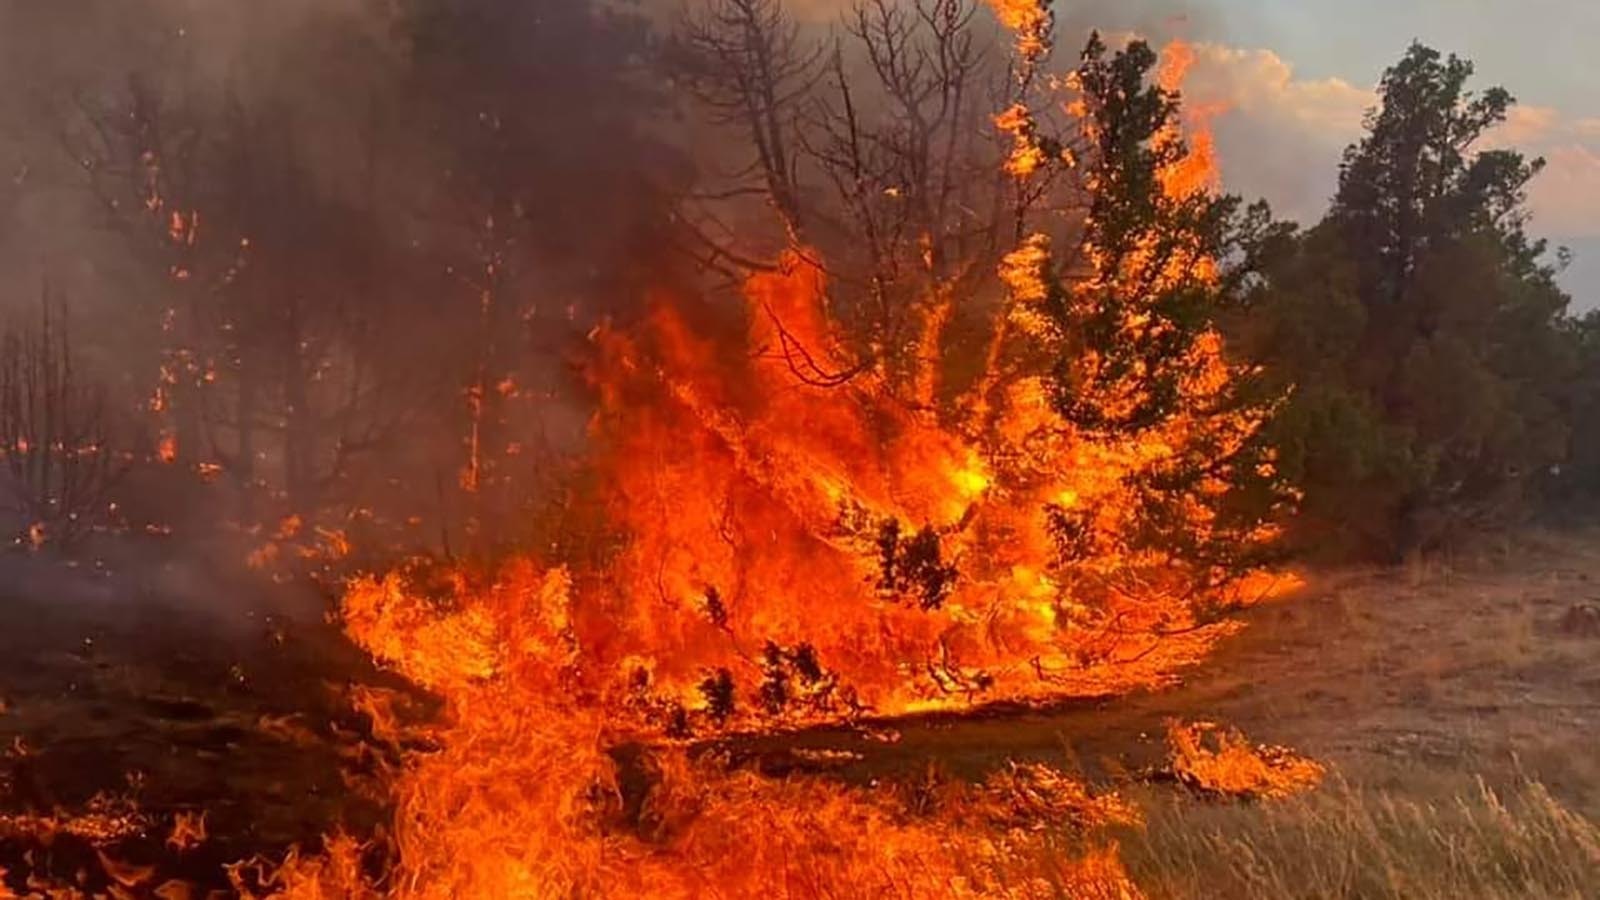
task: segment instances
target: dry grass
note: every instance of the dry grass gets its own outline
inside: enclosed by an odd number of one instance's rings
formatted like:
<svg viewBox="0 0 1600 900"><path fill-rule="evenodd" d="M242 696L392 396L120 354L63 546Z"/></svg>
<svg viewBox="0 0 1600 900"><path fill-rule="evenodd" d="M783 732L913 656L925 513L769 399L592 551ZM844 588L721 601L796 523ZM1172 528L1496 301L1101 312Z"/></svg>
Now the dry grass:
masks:
<svg viewBox="0 0 1600 900"><path fill-rule="evenodd" d="M1591 898L1600 896L1600 825L1568 809L1538 782L1524 782L1500 792L1480 780L1452 796L1425 797L1402 792L1359 789L1341 781L1292 800L1260 805L1228 805L1187 802L1154 802L1147 828L1131 835L1123 844L1128 871L1151 898L1341 898L1425 900L1467 898Z"/></svg>
<svg viewBox="0 0 1600 900"><path fill-rule="evenodd" d="M1284 800L1250 804L1208 802L1154 792L1141 799L1149 824L1122 842L1129 874L1153 898L1422 898L1600 898L1600 759L1591 748L1600 713L1600 648L1593 637L1564 625L1573 610L1600 603L1600 542L1590 533L1523 535L1505 545L1399 572L1353 573L1265 616L1234 646L1233 668L1197 678L1191 688L1221 720L1310 752L1338 772L1316 791Z"/></svg>

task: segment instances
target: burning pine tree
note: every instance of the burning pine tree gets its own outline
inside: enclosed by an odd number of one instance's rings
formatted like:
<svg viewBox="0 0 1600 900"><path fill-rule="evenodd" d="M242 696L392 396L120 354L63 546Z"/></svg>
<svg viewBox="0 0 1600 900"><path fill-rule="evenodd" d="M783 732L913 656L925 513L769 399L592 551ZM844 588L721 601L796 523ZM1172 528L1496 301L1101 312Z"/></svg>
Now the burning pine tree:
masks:
<svg viewBox="0 0 1600 900"><path fill-rule="evenodd" d="M353 584L343 610L349 633L375 656L446 699L451 717L439 754L414 758L397 783L397 886L416 896L679 895L832 892L986 895L1018 882L1088 896L1130 891L1113 855L1064 859L1020 809L1072 810L1089 824L1126 818L1126 809L1045 771L950 795L927 821L908 821L869 793L718 771L666 750L654 755L649 796L627 803L613 748L824 721L1123 691L1160 683L1233 627L1217 613L1268 589L1255 565L1285 494L1254 437L1268 407L1249 398L1250 373L1228 364L1213 320L1248 279L1246 239L1259 222L1216 194L1207 143L1180 137L1181 46L1164 64L1141 42L1113 55L1095 38L1068 79L1046 78L1049 17L1000 10L1020 31L1006 111L992 118L990 153L958 146L978 65L965 36L974 10L958 0L928 0L914 16L886 1L861 6L854 33L875 62L884 121L874 125L840 57L809 53L766 0L720 0L690 31L685 52L702 94L753 135L784 247L771 265L695 233L707 263L739 276L739 315L670 289L652 296L644 321L597 328L589 375L599 400L591 428L604 517L615 540L591 561L520 560L489 576L457 575L441 599L401 572ZM313 895L356 888L349 847L327 860L291 859L278 884ZM746 85L827 84L810 131L794 136L782 91L740 103ZM805 208L791 139L838 185L837 216ZM1010 830L1000 847L969 813L1000 807ZM976 231L957 213L979 201L997 212ZM711 55L755 80L694 67ZM989 186L957 175L986 160Z"/></svg>
<svg viewBox="0 0 1600 900"><path fill-rule="evenodd" d="M1232 260L1260 218L1241 216L1233 199L1215 196L1209 152L1191 150L1181 138L1175 83L1182 77L1183 47L1173 48L1159 73L1156 54L1140 42L1112 56L1096 37L1072 77L1074 132L1053 138L1022 104L997 120L1014 138L1005 190L1016 197L1068 194L1083 205L1072 243L1045 231L1027 231L995 264L994 295L958 296L959 277L925 273L932 292L906 309L921 325L899 329L901 343L857 355L895 327L835 311L862 298L837 290L826 251L800 244L743 284L743 335L702 325L679 296L658 295L642 328L601 328L593 377L602 401L593 426L609 498L607 513L625 537L595 591L607 599L578 613L579 631L604 632L604 666L619 666L647 709L702 710L710 727L778 715L777 704L760 700L761 646L811 647L834 686L825 701L782 711L803 718L903 712L974 702L1127 690L1195 659L1228 627L1214 613L1249 596L1240 586L1269 540L1268 516L1286 496L1255 434L1268 408L1249 397L1250 374L1227 363L1213 320L1248 277ZM965 365L976 344L984 357L963 389L936 388ZM943 340L943 324L959 320L983 340ZM1051 209L1023 210L1018 223L1048 220Z"/></svg>

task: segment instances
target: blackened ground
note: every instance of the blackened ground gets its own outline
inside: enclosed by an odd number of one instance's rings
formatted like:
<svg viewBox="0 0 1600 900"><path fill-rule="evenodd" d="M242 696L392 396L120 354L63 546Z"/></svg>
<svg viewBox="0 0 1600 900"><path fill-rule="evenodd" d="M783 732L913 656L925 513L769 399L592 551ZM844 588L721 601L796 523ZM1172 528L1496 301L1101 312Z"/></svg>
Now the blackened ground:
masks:
<svg viewBox="0 0 1600 900"><path fill-rule="evenodd" d="M320 615L320 600L304 593L285 603L287 589L261 578L198 573L174 563L144 563L109 572L37 558L0 557L0 866L14 891L31 875L96 891L121 867L155 866L145 890L174 877L204 890L226 887L225 865L263 854L276 858L293 844L311 848L334 828L369 836L386 818L379 791L362 789L385 757L350 708L346 690L353 683L393 686ZM131 801L143 823L132 835L93 842L40 824L41 819L82 826L98 795L115 809ZM206 840L182 851L167 843L178 815L205 813Z"/></svg>

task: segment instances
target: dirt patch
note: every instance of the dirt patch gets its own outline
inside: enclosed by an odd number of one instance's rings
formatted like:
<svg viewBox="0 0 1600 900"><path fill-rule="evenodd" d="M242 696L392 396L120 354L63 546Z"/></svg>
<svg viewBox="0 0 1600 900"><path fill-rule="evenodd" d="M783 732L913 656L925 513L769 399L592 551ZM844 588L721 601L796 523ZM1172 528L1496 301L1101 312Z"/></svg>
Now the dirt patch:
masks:
<svg viewBox="0 0 1600 900"><path fill-rule="evenodd" d="M1571 606L1560 620L1559 627L1562 634L1572 637L1587 638L1591 639L1600 638L1600 604L1588 603L1582 603Z"/></svg>

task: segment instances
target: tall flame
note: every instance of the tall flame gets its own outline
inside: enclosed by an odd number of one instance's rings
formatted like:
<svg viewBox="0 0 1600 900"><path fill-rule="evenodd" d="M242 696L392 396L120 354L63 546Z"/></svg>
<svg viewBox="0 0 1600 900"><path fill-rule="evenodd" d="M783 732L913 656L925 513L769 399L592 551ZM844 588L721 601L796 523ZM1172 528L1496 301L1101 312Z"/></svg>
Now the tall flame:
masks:
<svg viewBox="0 0 1600 900"><path fill-rule="evenodd" d="M1029 815L1086 828L1133 817L1114 797L1095 797L1048 768L1019 769L948 797L920 819L867 791L810 781L773 781L695 761L676 746L713 735L1017 700L1116 693L1162 684L1235 626L1197 617L1194 590L1208 574L1134 540L1137 482L1198 441L1226 452L1260 424L1249 417L1178 416L1138 437L1099 435L1071 427L1050 405L1042 378L1022 378L964 406L983 413L955 426L902 401L834 350L825 275L810 253L796 253L744 285L742 329L690 315L682 297L658 294L643 326L598 328L590 377L600 402L591 426L608 539L593 566L571 571L527 558L487 577L458 572L429 591L414 572L357 581L343 602L346 630L377 659L445 699L448 713L434 754L413 756L395 783L397 867L381 892L358 878L357 847L335 840L325 858L293 858L266 885L289 896L516 897L577 896L1138 896L1109 846L1089 836L1065 851ZM1019 328L1037 327L1049 244L1029 239L1003 265ZM1194 409L1220 394L1231 375L1216 335L1205 335L1181 390ZM1216 184L1210 142L1190 136L1191 153L1161 180L1177 196ZM1047 14L1037 1L995 0L1003 19L1026 34L1047 34ZM647 796L631 802L617 747L645 745ZM1181 509L1187 529L1202 537L1216 527L1203 503ZM1175 85L1186 69L1184 46L1172 47L1160 78Z"/></svg>
<svg viewBox="0 0 1600 900"><path fill-rule="evenodd" d="M1215 145L1212 120L1222 110L1185 103L1182 136L1189 151L1184 164L1167 173L1164 187L1169 193L1180 196L1197 191L1215 192L1220 189L1222 181ZM1156 81L1161 88L1172 93L1179 93L1197 61L1198 53L1193 45L1183 40L1172 40L1161 50L1161 62L1156 74Z"/></svg>

